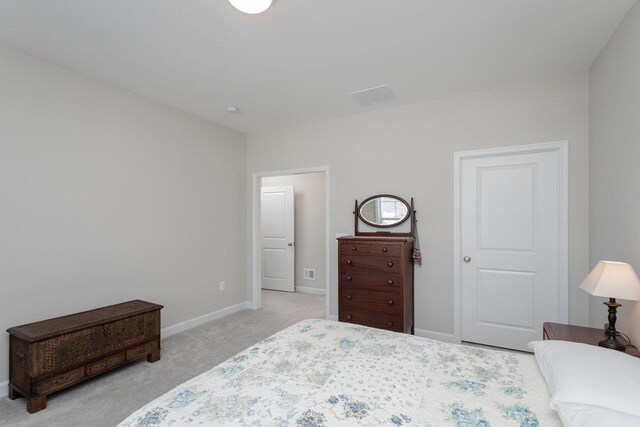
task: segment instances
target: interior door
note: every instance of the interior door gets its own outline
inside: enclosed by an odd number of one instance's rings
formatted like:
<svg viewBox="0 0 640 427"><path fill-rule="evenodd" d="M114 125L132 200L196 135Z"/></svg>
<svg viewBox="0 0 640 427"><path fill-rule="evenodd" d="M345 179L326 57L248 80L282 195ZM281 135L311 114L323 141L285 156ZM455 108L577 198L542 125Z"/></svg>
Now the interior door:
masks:
<svg viewBox="0 0 640 427"><path fill-rule="evenodd" d="M530 153L463 158L460 165L460 253L462 258L460 266L462 341L528 351L527 342L541 339L543 322L558 321L559 287L560 197L560 157L557 151L542 151Z"/></svg>
<svg viewBox="0 0 640 427"><path fill-rule="evenodd" d="M261 187L261 243L262 265L262 289L294 292L295 255L294 244L295 227L294 222L294 186L279 186L277 187Z"/></svg>

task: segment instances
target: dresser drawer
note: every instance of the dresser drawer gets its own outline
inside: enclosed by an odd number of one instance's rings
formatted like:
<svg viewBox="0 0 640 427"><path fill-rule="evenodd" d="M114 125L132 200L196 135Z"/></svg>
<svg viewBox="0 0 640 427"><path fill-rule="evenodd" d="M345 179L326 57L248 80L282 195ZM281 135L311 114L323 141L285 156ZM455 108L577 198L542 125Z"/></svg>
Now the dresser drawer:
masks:
<svg viewBox="0 0 640 427"><path fill-rule="evenodd" d="M363 271L349 270L340 274L340 286L346 288L360 288L375 291L400 290L402 282L402 275L395 273L374 273Z"/></svg>
<svg viewBox="0 0 640 427"><path fill-rule="evenodd" d="M397 258L401 257L402 247L400 244L394 242L384 243L374 243L376 244L369 243L344 241L339 243L339 254L347 256L362 255L370 256L371 255L384 255Z"/></svg>
<svg viewBox="0 0 640 427"><path fill-rule="evenodd" d="M110 369L124 363L125 359L124 353L120 353L91 364L87 365L86 372L87 376L92 376L100 373Z"/></svg>
<svg viewBox="0 0 640 427"><path fill-rule="evenodd" d="M84 368L79 368L63 374L55 376L39 383L36 389L37 394L48 394L66 387L80 381L84 378Z"/></svg>
<svg viewBox="0 0 640 427"><path fill-rule="evenodd" d="M32 355L31 376L36 377L51 371L65 368L84 363L87 361L145 341L159 335L160 331L160 320L159 311L139 315L124 319L111 322L37 342L32 344Z"/></svg>
<svg viewBox="0 0 640 427"><path fill-rule="evenodd" d="M341 307L339 313L339 321L383 329L402 332L403 328L402 318L399 314L383 313L375 313L350 309L346 307Z"/></svg>
<svg viewBox="0 0 640 427"><path fill-rule="evenodd" d="M354 309L364 311L376 312L399 313L402 308L402 304L399 291L395 290L384 292L371 291L360 289L348 289L342 288L339 293L339 306L346 309Z"/></svg>
<svg viewBox="0 0 640 427"><path fill-rule="evenodd" d="M393 273L400 274L401 270L400 259L387 256L339 256L339 264L340 272L356 271L378 273Z"/></svg>

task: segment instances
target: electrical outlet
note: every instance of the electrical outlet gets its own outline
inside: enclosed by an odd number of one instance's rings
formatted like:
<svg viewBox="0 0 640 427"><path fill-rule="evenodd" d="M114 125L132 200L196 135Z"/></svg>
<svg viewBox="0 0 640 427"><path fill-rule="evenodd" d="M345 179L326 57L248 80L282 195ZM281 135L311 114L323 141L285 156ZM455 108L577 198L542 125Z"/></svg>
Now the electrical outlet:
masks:
<svg viewBox="0 0 640 427"><path fill-rule="evenodd" d="M226 285L225 281L220 281L219 285L220 289L220 291L224 291L226 287Z"/></svg>

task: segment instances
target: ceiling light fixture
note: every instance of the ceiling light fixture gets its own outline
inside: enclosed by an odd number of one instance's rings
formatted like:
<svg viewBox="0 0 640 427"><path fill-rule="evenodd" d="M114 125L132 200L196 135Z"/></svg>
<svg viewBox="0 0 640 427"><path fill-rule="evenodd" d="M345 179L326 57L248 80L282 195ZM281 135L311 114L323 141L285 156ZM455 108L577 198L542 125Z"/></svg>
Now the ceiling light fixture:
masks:
<svg viewBox="0 0 640 427"><path fill-rule="evenodd" d="M228 105L230 106L227 106L226 111L231 114L237 114L239 111L238 107L232 105Z"/></svg>
<svg viewBox="0 0 640 427"><path fill-rule="evenodd" d="M245 13L250 14L258 14L263 12L267 10L272 4L274 0L228 0L235 8Z"/></svg>

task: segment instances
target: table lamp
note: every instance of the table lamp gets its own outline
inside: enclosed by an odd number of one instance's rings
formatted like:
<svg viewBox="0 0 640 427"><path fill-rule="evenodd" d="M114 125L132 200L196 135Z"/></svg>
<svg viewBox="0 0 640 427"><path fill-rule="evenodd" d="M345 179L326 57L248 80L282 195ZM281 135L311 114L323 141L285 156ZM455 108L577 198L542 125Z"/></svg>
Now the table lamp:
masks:
<svg viewBox="0 0 640 427"><path fill-rule="evenodd" d="M616 298L636 301L640 301L640 280L637 275L632 266L626 263L609 261L599 261L595 268L589 273L579 287L591 295L609 298L604 304L608 306L608 328L606 331L607 337L599 342L599 346L624 351L626 345L617 339L617 333L615 328L617 309L622 305L616 302Z"/></svg>

